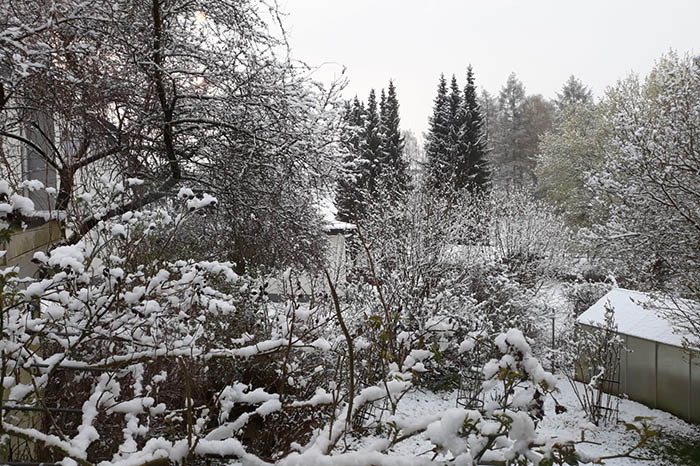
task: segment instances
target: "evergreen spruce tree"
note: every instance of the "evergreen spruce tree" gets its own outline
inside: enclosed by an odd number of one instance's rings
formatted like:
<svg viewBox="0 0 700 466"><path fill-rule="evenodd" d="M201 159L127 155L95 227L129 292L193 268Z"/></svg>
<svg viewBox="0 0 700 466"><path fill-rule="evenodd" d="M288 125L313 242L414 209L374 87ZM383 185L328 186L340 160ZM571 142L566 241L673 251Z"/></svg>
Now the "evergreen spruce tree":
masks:
<svg viewBox="0 0 700 466"><path fill-rule="evenodd" d="M351 151L357 155L361 155L365 144L365 130L366 110L364 104L355 96L352 103L348 120L351 130L349 142Z"/></svg>
<svg viewBox="0 0 700 466"><path fill-rule="evenodd" d="M564 85L563 85L561 93L557 93L557 98L554 100L558 110L563 111L568 106L574 104L589 104L593 102L592 92L578 79L572 74Z"/></svg>
<svg viewBox="0 0 700 466"><path fill-rule="evenodd" d="M493 151L491 155L491 164L494 171L494 183L504 190L526 187L528 180L532 178L526 169L530 164L525 155L524 145L526 138L526 124L523 111L526 98L525 88L515 74L511 72L505 85L500 91L498 99L498 111L495 130L491 132L491 142L493 146Z"/></svg>
<svg viewBox="0 0 700 466"><path fill-rule="evenodd" d="M387 95L382 108L381 116L383 132L382 135L382 183L391 193L400 194L407 192L409 181L408 168L408 164L404 157L404 139L401 134L400 127L399 104L395 86L390 80ZM385 94L382 90L382 98Z"/></svg>
<svg viewBox="0 0 700 466"><path fill-rule="evenodd" d="M344 173L338 183L336 194L336 205L338 209L338 220L352 222L365 214L367 206L380 195L400 196L407 191L409 179L408 172L408 164L403 158L404 141L400 131L399 105L395 87L390 80L388 94L382 89L378 103L374 89L370 91L366 107L357 97L345 106L345 119L346 127L344 135L345 146L347 153L344 163Z"/></svg>
<svg viewBox="0 0 700 466"><path fill-rule="evenodd" d="M484 119L477 98L473 70L470 64L467 71L467 82L463 95L463 117L460 146L465 151L460 159L455 180L455 184L457 188L467 187L471 192L486 190L489 179L489 172L486 159L487 148L484 127Z"/></svg>
<svg viewBox="0 0 700 466"><path fill-rule="evenodd" d="M384 138L383 137L386 132L385 123L386 119L387 103L387 99L386 94L384 89L381 89L380 95L379 106L380 133L380 137Z"/></svg>
<svg viewBox="0 0 700 466"><path fill-rule="evenodd" d="M461 147L462 138L461 134L464 120L463 101L460 88L456 78L453 74L450 85L450 92L448 98L448 141L443 160L444 160L443 174L447 178L443 181L449 181L450 185L454 186L456 182L456 170L460 160L464 151L464 147Z"/></svg>
<svg viewBox="0 0 700 466"><path fill-rule="evenodd" d="M367 162L364 158L366 142L365 127L366 111L363 105L356 96L351 103L346 102L344 115L345 127L343 138L347 153L344 160L344 172L338 183L336 194L336 204L338 212L337 216L340 221L353 222L356 216L363 213L366 200L366 186L368 181Z"/></svg>
<svg viewBox="0 0 700 466"><path fill-rule="evenodd" d="M437 94L434 100L433 111L429 123L429 129L426 139L425 152L428 165L427 181L428 187L434 188L438 187L443 183L445 175L444 170L446 163L445 156L449 142L449 107L447 89L447 83L444 75L441 75L438 86Z"/></svg>
<svg viewBox="0 0 700 466"><path fill-rule="evenodd" d="M441 78L427 136L426 153L428 160L428 174L429 186L433 188L448 188L456 190L467 189L474 191L485 189L489 179L489 175L485 158L487 152L484 131L484 121L477 99L473 70L469 67L467 75L467 84L462 92L454 75L450 84L449 95L444 77Z"/></svg>
<svg viewBox="0 0 700 466"><path fill-rule="evenodd" d="M370 198L376 196L377 192L377 182L381 174L382 148L380 130L380 121L375 90L373 88L369 94L366 108L364 129L365 145L362 152L366 165L365 171L366 179L365 187Z"/></svg>

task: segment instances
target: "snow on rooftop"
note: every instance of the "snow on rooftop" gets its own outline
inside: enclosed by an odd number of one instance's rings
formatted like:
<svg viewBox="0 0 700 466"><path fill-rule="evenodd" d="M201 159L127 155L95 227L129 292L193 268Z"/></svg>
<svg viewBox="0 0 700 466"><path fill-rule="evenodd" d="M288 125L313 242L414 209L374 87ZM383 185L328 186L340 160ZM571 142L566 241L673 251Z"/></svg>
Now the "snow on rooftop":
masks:
<svg viewBox="0 0 700 466"><path fill-rule="evenodd" d="M330 232L334 232L341 231L346 233L356 229L356 225L351 223L338 221L334 221L328 223L324 228L325 231Z"/></svg>
<svg viewBox="0 0 700 466"><path fill-rule="evenodd" d="M690 335L685 335L673 327L673 323L668 318L669 313L678 312L678 306L698 306L697 304L686 300L676 302L662 301L646 293L619 288L614 288L577 318L578 323L601 327L605 326L605 309L608 302L614 310L614 316L617 327L619 333L680 347L683 346L684 338L692 339Z"/></svg>

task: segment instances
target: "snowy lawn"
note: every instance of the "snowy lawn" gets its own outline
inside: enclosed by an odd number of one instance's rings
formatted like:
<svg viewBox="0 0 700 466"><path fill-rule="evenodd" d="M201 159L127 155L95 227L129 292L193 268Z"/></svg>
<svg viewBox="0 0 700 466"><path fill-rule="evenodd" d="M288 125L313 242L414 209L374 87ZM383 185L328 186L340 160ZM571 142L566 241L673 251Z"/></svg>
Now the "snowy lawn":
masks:
<svg viewBox="0 0 700 466"><path fill-rule="evenodd" d="M635 435L625 430L624 422L630 422L637 416L654 417L653 424L662 428L668 437L682 436L698 438L700 433L696 427L668 413L658 410L651 409L641 404L627 400L620 400L620 422L615 425L597 427L586 421L585 415L579 408L578 402L568 381L562 377L558 377L558 386L560 393L556 396L559 403L567 407L568 411L561 414L555 414L553 400L548 397L545 407L546 415L539 425L540 434L580 440L583 429L586 440L594 443L578 445L581 451L596 457L617 454L625 451L637 441ZM420 419L426 416L455 407L456 392L445 392L439 393L415 391L406 395L399 405L397 416L415 419ZM424 455L429 458L433 456L432 445L423 435L417 435L396 446L392 451L401 456ZM655 466L660 465L676 466L673 462L663 461L652 451L636 452L637 456L650 457L649 461L626 458L608 460L604 463L610 466L636 466L640 465ZM363 445L368 445L377 439L371 437L362 439ZM438 460L444 458L439 455Z"/></svg>
<svg viewBox="0 0 700 466"><path fill-rule="evenodd" d="M609 425L597 427L586 421L585 414L580 409L572 388L566 378L558 377L558 387L561 393L556 397L559 402L568 408L568 412L557 415L554 411L554 404L550 397L545 405L546 416L539 426L542 433L580 439L581 429L586 428L584 439L601 444L584 444L579 447L581 451L596 456L603 456L623 452L636 442L636 437L625 429L624 422L632 422L636 416L653 417L652 424L659 427L669 436L698 436L698 431L696 427L664 411L649 408L642 404L629 400L621 399L619 407L619 423L615 425ZM606 464L612 466L623 466L644 465L653 466L665 464L671 465L675 463L665 463L655 456L648 461L625 458L608 460ZM636 456L649 457L653 456L652 452L646 451L636 452Z"/></svg>

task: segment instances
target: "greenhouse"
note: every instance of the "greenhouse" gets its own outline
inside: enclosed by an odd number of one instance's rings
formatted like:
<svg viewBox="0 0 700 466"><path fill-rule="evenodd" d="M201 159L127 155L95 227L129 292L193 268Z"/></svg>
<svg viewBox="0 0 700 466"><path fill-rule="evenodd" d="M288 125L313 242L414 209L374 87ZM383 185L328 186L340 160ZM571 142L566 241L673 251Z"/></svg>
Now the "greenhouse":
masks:
<svg viewBox="0 0 700 466"><path fill-rule="evenodd" d="M618 288L614 288L578 317L577 324L584 328L605 328L605 314L608 307L613 309L617 333L622 337L626 350L620 353L619 381L615 385L618 393L624 394L631 399L674 414L692 422L700 422L700 350L696 347L689 347L687 341L690 336L675 329L671 321L674 313L697 312L697 304L689 301L660 301L645 293Z"/></svg>

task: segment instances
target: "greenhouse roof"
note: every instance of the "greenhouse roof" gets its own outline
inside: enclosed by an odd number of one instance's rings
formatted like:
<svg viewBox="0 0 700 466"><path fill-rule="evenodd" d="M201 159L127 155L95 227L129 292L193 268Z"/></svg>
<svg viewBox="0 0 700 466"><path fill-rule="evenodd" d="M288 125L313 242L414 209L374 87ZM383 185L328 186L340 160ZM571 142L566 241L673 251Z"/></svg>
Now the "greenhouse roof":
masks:
<svg viewBox="0 0 700 466"><path fill-rule="evenodd" d="M661 299L650 294L621 288L615 288L611 290L577 318L577 323L601 327L605 327L605 317L606 307L610 306L614 311L614 319L619 333L675 346L683 346L685 338L692 339L691 335L682 332L675 328L672 322L674 316L689 311L700 316L700 305L692 301L666 298Z"/></svg>

